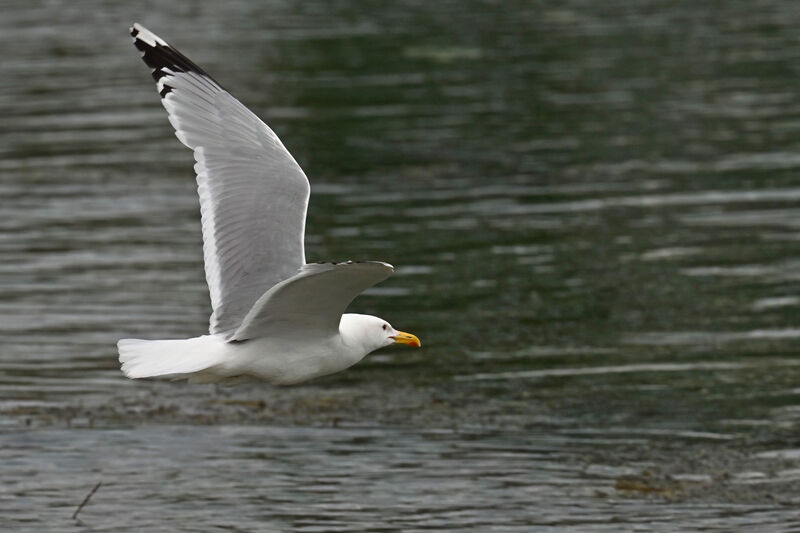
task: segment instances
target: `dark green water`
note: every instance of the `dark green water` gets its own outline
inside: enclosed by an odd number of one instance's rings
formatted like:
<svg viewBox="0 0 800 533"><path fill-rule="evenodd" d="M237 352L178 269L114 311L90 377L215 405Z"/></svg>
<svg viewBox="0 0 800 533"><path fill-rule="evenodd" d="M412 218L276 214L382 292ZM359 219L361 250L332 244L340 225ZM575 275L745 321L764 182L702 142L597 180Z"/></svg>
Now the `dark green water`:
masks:
<svg viewBox="0 0 800 533"><path fill-rule="evenodd" d="M3 530L192 531L228 530L369 531L796 531L800 526L800 161L800 6L789 0L706 5L670 2L264 2L240 0L223 3L29 2L5 1L0 18L0 407L0 524ZM133 21L141 22L189 55L270 124L305 169L313 186L306 239L308 260L384 260L397 266L396 275L355 302L352 310L379 315L422 338L423 350L383 350L344 373L290 389L254 385L220 388L126 380L118 371L114 343L120 337L179 338L203 334L209 314L191 153L176 141L148 74L126 32ZM69 516L97 481L104 481L76 524Z"/></svg>

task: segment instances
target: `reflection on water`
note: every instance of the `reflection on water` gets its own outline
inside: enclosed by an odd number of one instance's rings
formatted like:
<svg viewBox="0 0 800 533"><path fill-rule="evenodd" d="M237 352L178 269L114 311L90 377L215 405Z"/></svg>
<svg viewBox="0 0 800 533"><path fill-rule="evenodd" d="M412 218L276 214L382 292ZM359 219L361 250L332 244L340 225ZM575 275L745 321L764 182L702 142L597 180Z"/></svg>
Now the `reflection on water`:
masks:
<svg viewBox="0 0 800 533"><path fill-rule="evenodd" d="M527 531L533 523L544 529L561 525L600 531L619 531L621 527L645 527L653 531L674 531L674 524L661 518L658 506L645 506L625 494L643 490L656 497L679 498L671 506L687 528L712 530L722 521L731 519L764 527L793 526L777 517L769 505L747 506L715 501L701 506L680 499L704 491L715 482L711 476L686 473L660 480L656 464L646 478L637 475L637 468L600 463L596 458L619 446L640 444L661 434L611 432L530 436L517 433L457 433L447 430L414 431L372 428L327 429L224 426L220 427L178 427L168 434L152 427L88 432L53 430L11 434L1 453L8 473L26 481L16 481L3 490L23 495L45 520L57 522L72 512L81 489L103 475L107 480L80 516L84 522L102 531L192 529L264 529L312 531L451 530L484 531L492 526L504 531ZM731 482L730 494L748 493L747 487L776 478L786 482L798 479L798 473L785 470L769 476L751 471ZM77 432L84 445L101 448L112 446L125 452L116 456L92 458L68 442ZM702 434L670 435L689 448L696 442L713 442L719 436ZM30 510L17 509L6 517L18 524L37 519ZM41 461L53 461L45 470Z"/></svg>
<svg viewBox="0 0 800 533"><path fill-rule="evenodd" d="M800 106L796 83L800 13L789 0L760 5L734 0L723 7L662 2L538 3L364 2L287 3L240 0L201 8L188 2L154 3L142 12L123 2L36 5L14 0L3 7L0 47L11 51L0 65L0 445L3 479L0 514L15 530L72 527L67 519L90 487L101 478L104 483L80 517L99 529L205 530L216 527L355 531L444 529L520 531L574 528L601 530L796 529L800 482L796 434L800 423L798 354ZM311 260L377 259L397 265L396 275L355 302L352 310L377 314L425 339L424 351L381 351L346 373L290 389L247 386L220 389L125 381L118 371L114 343L119 337L183 338L204 332L209 318L191 154L178 143L125 30L138 19L198 61L274 127L313 182L306 251Z"/></svg>

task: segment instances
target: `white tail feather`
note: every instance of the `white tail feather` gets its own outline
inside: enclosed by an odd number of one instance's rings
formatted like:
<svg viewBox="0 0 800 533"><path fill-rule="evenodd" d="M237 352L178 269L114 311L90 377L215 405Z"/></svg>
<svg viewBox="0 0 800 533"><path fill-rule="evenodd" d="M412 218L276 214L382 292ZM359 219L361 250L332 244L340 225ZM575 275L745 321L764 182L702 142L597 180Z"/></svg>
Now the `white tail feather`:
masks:
<svg viewBox="0 0 800 533"><path fill-rule="evenodd" d="M224 362L225 341L217 336L207 335L194 338L178 340L155 340L123 339L117 342L122 372L128 377L133 379L150 377L181 378L192 378L196 375Z"/></svg>

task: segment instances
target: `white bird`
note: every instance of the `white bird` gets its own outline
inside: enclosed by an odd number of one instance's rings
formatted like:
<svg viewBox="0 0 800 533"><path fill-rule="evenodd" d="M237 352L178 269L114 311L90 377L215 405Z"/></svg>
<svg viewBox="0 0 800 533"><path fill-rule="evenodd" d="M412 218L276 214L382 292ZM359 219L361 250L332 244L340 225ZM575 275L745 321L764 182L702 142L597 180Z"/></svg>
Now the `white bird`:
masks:
<svg viewBox="0 0 800 533"><path fill-rule="evenodd" d="M169 44L137 23L130 29L134 44L151 70L163 104L180 141L193 150L201 210L205 272L213 309L208 336L176 340L123 339L117 343L122 372L129 378L161 377L207 383L245 377L281 384L293 384L346 369L376 349L396 343L420 347L417 336L396 330L380 317L343 313L351 301L363 291L389 277L394 267L384 262L305 263L304 234L310 186L305 174L273 131L204 71Z"/></svg>

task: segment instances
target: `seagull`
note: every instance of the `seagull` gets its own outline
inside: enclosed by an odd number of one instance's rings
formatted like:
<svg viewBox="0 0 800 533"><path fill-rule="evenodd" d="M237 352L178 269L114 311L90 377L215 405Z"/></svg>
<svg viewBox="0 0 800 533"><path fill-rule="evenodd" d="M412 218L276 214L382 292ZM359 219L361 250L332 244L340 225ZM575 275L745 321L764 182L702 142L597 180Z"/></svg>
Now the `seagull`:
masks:
<svg viewBox="0 0 800 533"><path fill-rule="evenodd" d="M395 330L386 320L370 315L344 313L349 304L363 291L391 276L393 266L382 261L306 263L304 249L305 221L311 186L304 172L274 132L200 67L159 37L136 22L130 30L134 44L151 70L160 96L179 141L193 150L200 205L205 271L212 307L209 334L189 339L165 340L121 339L117 344L122 372L130 379L151 378L185 379L192 384L254 379L280 385L291 385L344 370L379 348L398 343L420 348L421 343L415 335Z"/></svg>

